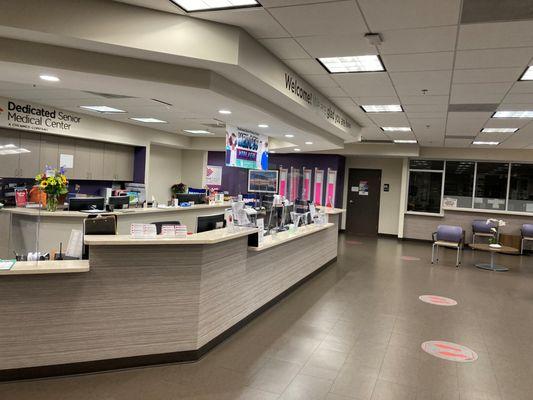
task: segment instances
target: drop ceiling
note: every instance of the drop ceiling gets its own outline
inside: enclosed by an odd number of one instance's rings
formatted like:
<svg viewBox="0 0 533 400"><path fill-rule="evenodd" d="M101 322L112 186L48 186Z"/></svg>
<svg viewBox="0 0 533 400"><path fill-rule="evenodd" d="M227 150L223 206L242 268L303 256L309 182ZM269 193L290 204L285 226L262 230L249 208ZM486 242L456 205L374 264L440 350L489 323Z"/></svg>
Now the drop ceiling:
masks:
<svg viewBox="0 0 533 400"><path fill-rule="evenodd" d="M261 8L195 13L188 14L193 17L239 26L246 30L273 53L325 94L336 104L363 126L363 138L370 140L416 138L422 146L440 146L463 147L471 145L469 139L490 140L488 134L480 134L482 127L520 127L516 134L497 134L503 148L524 148L533 146L533 125L530 120L515 120L496 121L490 118L491 114L472 111L455 112L453 105L494 104L498 110L533 110L533 83L517 81L533 58L533 7L529 1L515 0L349 0L261 0ZM320 57L363 55L380 54L388 72L329 75L315 60ZM362 113L359 106L363 104L390 104L401 103L406 111L401 117ZM185 14L167 0L120 0L121 2L178 14ZM379 127L384 125L409 124L414 132L385 134ZM371 46L363 36L368 32L380 33L384 41L380 46Z"/></svg>

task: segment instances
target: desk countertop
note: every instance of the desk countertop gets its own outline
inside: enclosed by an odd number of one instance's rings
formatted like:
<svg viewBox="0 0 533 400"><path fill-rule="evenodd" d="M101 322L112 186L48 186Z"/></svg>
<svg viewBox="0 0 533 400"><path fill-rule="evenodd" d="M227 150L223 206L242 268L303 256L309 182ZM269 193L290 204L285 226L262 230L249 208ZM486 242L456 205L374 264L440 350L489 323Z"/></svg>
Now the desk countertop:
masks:
<svg viewBox="0 0 533 400"><path fill-rule="evenodd" d="M310 235L323 230L331 228L336 225L332 223L326 223L328 224L321 225L313 224L301 227L294 231L287 230L289 231L280 232L275 235L271 235L264 237L262 244L257 247L249 247L249 251L261 251L266 250L273 247L284 244L297 239Z"/></svg>
<svg viewBox="0 0 533 400"><path fill-rule="evenodd" d="M129 235L117 235L113 236L107 235L91 235L85 236L85 243L91 246L123 246L128 245L132 246L139 245L197 245L214 244L246 236L257 233L257 228L239 227L227 228L221 229L189 235L185 239L164 237L159 236L156 238L141 239L133 238Z"/></svg>
<svg viewBox="0 0 533 400"><path fill-rule="evenodd" d="M24 275L41 274L50 274L73 273L89 272L89 262L86 260L65 260L63 261L22 261L16 262L14 266L9 270L0 270L0 276Z"/></svg>

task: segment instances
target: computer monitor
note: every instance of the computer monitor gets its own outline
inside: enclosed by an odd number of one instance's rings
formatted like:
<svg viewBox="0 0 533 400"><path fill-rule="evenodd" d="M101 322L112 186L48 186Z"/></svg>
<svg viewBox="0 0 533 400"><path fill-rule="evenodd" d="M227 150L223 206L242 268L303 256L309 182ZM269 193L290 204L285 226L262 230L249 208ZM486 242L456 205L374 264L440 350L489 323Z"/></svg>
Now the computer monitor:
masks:
<svg viewBox="0 0 533 400"><path fill-rule="evenodd" d="M69 211L104 211L105 205L105 197L75 197L70 199L69 200Z"/></svg>
<svg viewBox="0 0 533 400"><path fill-rule="evenodd" d="M226 226L225 215L223 214L216 214L218 215L202 216L197 217L197 233L199 233L223 228Z"/></svg>
<svg viewBox="0 0 533 400"><path fill-rule="evenodd" d="M204 194L177 194L176 197L178 201L178 205L179 204L186 202L194 202L194 204L205 204L205 199L206 195Z"/></svg>
<svg viewBox="0 0 533 400"><path fill-rule="evenodd" d="M128 195L124 195L122 196L110 196L108 199L108 204L114 208L112 209L121 209L128 208L130 203L130 196Z"/></svg>

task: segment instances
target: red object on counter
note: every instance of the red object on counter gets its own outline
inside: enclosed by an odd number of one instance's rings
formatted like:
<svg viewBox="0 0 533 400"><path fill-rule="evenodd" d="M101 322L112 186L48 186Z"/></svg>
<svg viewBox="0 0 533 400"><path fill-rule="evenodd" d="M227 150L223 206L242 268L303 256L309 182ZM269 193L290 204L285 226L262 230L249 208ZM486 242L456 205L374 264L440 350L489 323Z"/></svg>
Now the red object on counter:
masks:
<svg viewBox="0 0 533 400"><path fill-rule="evenodd" d="M27 189L16 189L15 192L15 197L16 207L24 207L27 205L28 199L28 193Z"/></svg>

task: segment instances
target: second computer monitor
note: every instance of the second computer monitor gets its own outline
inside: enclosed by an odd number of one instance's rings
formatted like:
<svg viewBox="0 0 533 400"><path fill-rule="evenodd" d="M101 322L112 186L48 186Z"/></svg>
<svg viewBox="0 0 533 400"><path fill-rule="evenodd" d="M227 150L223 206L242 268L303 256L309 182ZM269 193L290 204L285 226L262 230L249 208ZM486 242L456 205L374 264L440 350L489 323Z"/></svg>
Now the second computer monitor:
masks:
<svg viewBox="0 0 533 400"><path fill-rule="evenodd" d="M199 233L223 228L226 226L225 215L223 214L216 214L218 215L202 216L197 217L197 233Z"/></svg>
<svg viewBox="0 0 533 400"><path fill-rule="evenodd" d="M69 200L69 211L92 211L90 210L99 211L103 211L105 207L105 201L104 197L74 197Z"/></svg>
<svg viewBox="0 0 533 400"><path fill-rule="evenodd" d="M108 199L108 204L114 208L115 209L119 209L128 208L130 203L130 196L126 195L124 196L110 196Z"/></svg>

